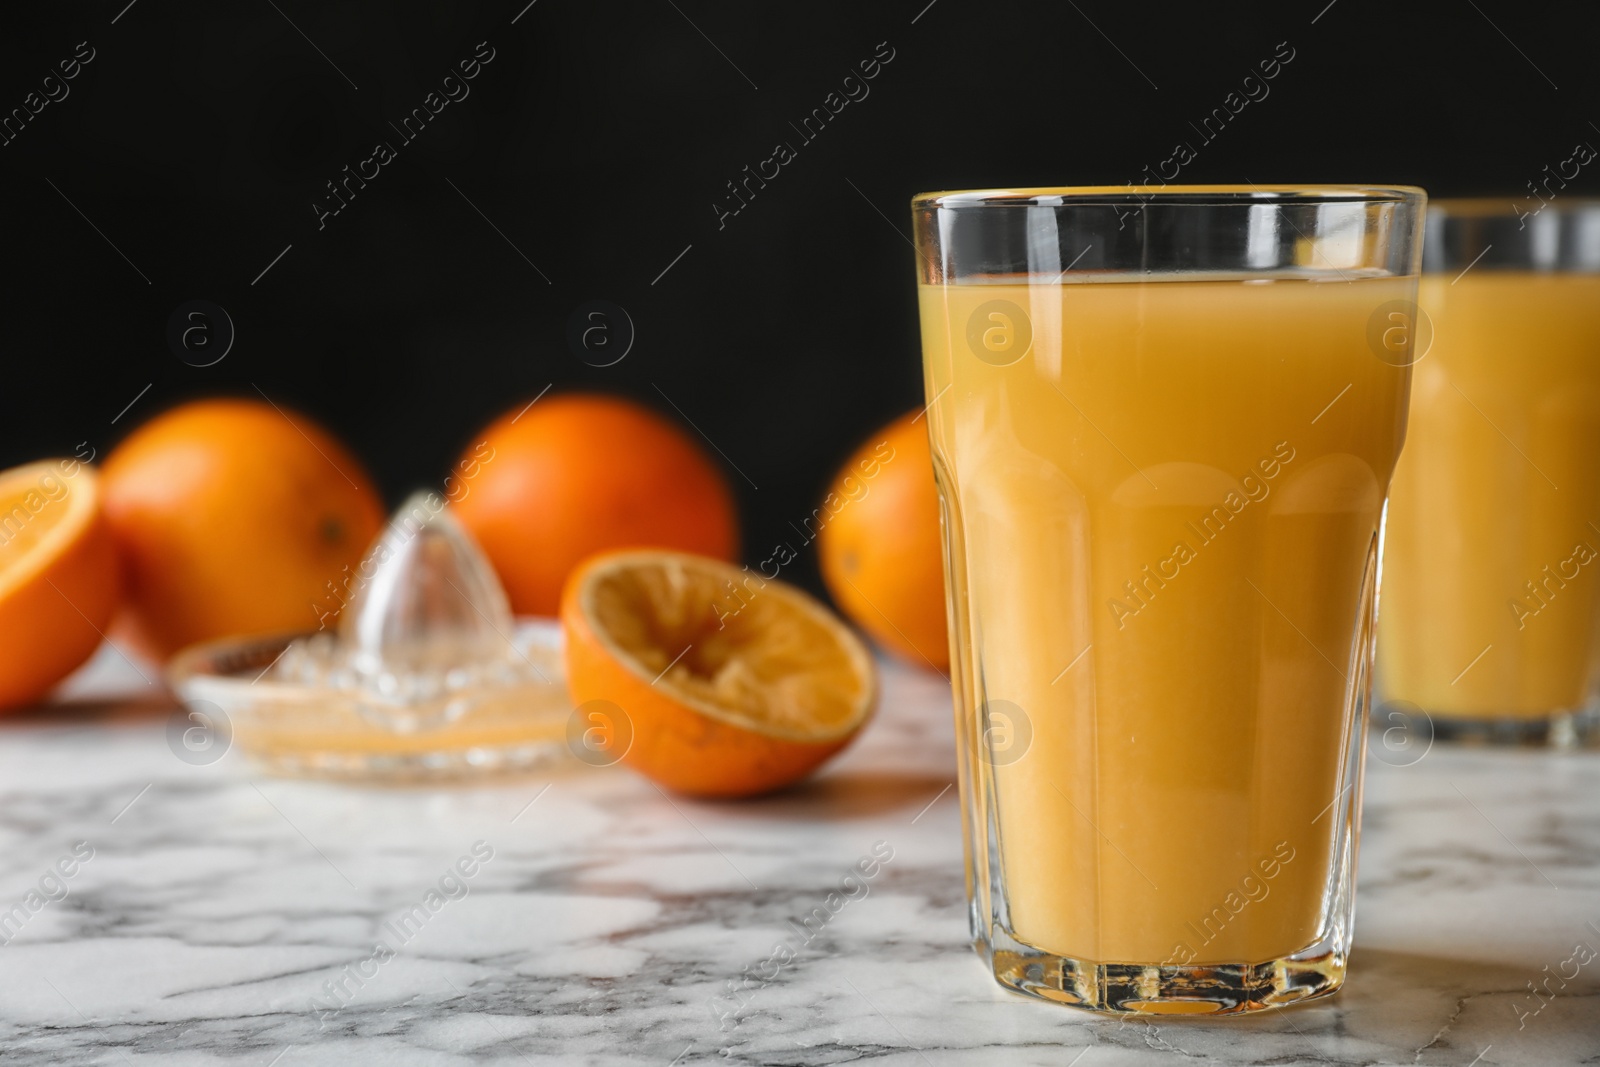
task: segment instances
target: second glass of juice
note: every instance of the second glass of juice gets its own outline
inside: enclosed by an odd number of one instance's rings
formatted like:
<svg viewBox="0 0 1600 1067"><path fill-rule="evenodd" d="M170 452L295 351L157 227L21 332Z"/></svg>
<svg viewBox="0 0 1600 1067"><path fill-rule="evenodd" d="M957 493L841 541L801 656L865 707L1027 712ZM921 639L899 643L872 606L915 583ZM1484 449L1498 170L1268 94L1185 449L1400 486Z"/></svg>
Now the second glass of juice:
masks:
<svg viewBox="0 0 1600 1067"><path fill-rule="evenodd" d="M1432 736L1568 744L1598 731L1591 706L1600 676L1600 399L1600 200L1558 199L1533 211L1509 201L1435 201L1430 205L1420 302L1431 321L1432 343L1416 362L1409 445L1396 473L1391 511L1384 622L1379 637L1377 721L1397 753L1413 759Z"/></svg>
<svg viewBox="0 0 1600 1067"><path fill-rule="evenodd" d="M928 421L943 511L970 911L974 943L1002 986L1037 997L1109 1012L1236 1014L1328 994L1342 984L1350 942L1364 728L1385 499L1406 426L1410 338L1387 334L1391 312L1414 313L1424 194L1408 187L1037 189L931 194L914 199Z"/></svg>

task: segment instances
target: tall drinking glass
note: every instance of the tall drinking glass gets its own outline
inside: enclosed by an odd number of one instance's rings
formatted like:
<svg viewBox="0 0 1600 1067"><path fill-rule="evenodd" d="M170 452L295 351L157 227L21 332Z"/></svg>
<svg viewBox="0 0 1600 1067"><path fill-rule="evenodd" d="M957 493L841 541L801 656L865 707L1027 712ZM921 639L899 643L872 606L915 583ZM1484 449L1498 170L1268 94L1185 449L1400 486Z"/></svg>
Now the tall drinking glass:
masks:
<svg viewBox="0 0 1600 1067"><path fill-rule="evenodd" d="M1404 435L1411 337L1392 333L1391 312L1413 313L1425 194L1412 188L1125 187L934 193L913 200L930 439L943 512L970 915L975 946L1002 986L1041 998L1111 1012L1239 1013L1330 993L1342 984L1350 941L1364 729L1385 498Z"/></svg>
<svg viewBox="0 0 1600 1067"><path fill-rule="evenodd" d="M1410 442L1395 475L1384 613L1378 660L1379 722L1409 748L1426 727L1444 736L1478 735L1491 740L1569 743L1596 729L1591 707L1600 674L1600 437L1600 201L1558 198L1533 212L1506 201L1440 201L1430 204L1420 303L1432 321L1433 343L1415 367Z"/></svg>

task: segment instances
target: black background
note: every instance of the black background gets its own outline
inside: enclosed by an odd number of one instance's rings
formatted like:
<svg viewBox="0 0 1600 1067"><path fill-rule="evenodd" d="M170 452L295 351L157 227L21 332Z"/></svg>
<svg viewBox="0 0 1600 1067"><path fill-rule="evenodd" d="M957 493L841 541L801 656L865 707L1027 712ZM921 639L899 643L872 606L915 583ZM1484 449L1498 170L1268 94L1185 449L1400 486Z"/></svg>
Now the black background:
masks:
<svg viewBox="0 0 1600 1067"><path fill-rule="evenodd" d="M412 3L96 1L8 15L0 44L0 113L9 113L86 39L96 58L0 152L7 282L0 338L0 465L110 445L151 414L193 395L259 392L327 423L367 462L391 504L413 486L440 485L452 459L486 421L549 386L623 392L697 427L719 448L742 503L747 558L757 559L814 505L838 462L881 422L921 403L907 198L926 189L1135 182L1183 140L1202 147L1178 182L1412 182L1437 195L1492 194L1515 199L1582 141L1600 145L1595 25L1574 24L1581 6L1478 0L1422 7L1379 0L1143 5L1094 0L1034 4L956 0L755 5L709 0ZM583 364L566 343L568 316L596 298L625 307L638 333L628 358L606 369ZM192 298L224 306L238 330L228 357L206 369L186 365L166 345L168 317ZM485 41L494 61L409 145L390 130ZM883 43L895 57L810 145L790 128ZM1286 41L1295 59L1208 145L1191 129ZM796 145L799 157L720 230L713 203L781 140ZM312 203L383 140L400 154L321 230ZM1595 162L1562 195L1600 188Z"/></svg>

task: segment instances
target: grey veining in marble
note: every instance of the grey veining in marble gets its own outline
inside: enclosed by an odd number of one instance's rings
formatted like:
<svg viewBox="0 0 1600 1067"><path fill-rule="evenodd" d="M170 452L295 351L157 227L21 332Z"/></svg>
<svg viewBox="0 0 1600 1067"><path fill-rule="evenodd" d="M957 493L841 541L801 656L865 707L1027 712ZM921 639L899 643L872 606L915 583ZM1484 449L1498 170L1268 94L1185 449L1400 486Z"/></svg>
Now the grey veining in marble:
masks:
<svg viewBox="0 0 1600 1067"><path fill-rule="evenodd" d="M253 777L234 753L207 767L184 764L166 747L167 698L105 656L58 707L0 721L0 940L0 1059L13 1064L641 1064L1148 1064L1568 1064L1600 1061L1600 958L1579 963L1578 944L1600 949L1600 755L1434 749L1412 767L1370 766L1355 955L1347 988L1331 1001L1245 1020L1122 1022L1003 994L967 947L947 691L940 679L888 665L883 713L852 751L802 789L746 804L706 804L668 796L624 769L589 769L454 787L366 788Z"/></svg>

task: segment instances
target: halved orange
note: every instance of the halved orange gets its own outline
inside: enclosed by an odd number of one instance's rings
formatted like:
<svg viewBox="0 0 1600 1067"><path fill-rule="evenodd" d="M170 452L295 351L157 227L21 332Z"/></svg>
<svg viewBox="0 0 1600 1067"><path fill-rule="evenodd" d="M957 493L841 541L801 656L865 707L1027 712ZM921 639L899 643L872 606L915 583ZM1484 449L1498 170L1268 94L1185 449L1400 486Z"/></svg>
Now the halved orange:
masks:
<svg viewBox="0 0 1600 1067"><path fill-rule="evenodd" d="M655 781L682 793L705 796L746 796L777 789L801 779L847 745L871 717L878 696L875 669L867 648L842 621L803 591L739 567L687 553L639 549L600 554L582 563L566 581L561 608L569 686L576 704L605 700L619 708L626 724L607 743L627 745L621 760Z"/></svg>
<svg viewBox="0 0 1600 1067"><path fill-rule="evenodd" d="M72 458L39 462L0 472L0 710L33 702L93 654L117 606L120 593L117 559L109 528L101 509L98 477L93 469Z"/></svg>

